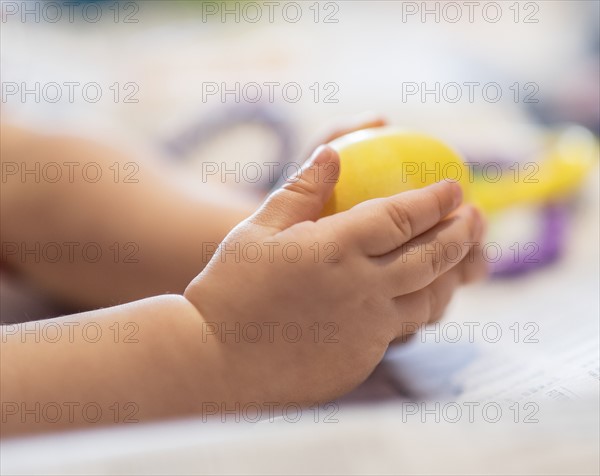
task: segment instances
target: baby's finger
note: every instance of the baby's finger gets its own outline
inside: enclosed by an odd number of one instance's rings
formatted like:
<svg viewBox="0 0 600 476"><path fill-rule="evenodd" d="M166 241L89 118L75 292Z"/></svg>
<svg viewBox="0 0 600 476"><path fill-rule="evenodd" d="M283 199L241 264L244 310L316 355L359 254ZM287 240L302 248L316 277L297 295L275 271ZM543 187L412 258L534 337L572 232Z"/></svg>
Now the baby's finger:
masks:
<svg viewBox="0 0 600 476"><path fill-rule="evenodd" d="M347 134L361 130L385 126L387 122L382 116L371 113L363 113L351 118L344 123L338 125L335 129L324 134L321 143L326 143Z"/></svg>
<svg viewBox="0 0 600 476"><path fill-rule="evenodd" d="M366 112L346 119L342 122L326 129L317 134L315 139L310 141L311 148L304 151L300 156L300 163L304 162L304 158L309 156L311 151L315 150L320 146L328 143L344 135L361 130L366 129L380 127L387 125L387 120L380 115L368 112ZM281 185L284 181L283 176L278 185Z"/></svg>
<svg viewBox="0 0 600 476"><path fill-rule="evenodd" d="M469 284L485 278L489 273L489 267L483 253L483 242L477 242L469 251L467 255L457 266L461 271L461 278L462 284Z"/></svg>
<svg viewBox="0 0 600 476"><path fill-rule="evenodd" d="M467 255L459 264L442 275L428 286L423 289L407 295L397 297L393 299L401 314L402 321L401 328L397 331L402 333L401 337L394 340L391 344L397 344L406 342L416 333L423 324L430 324L442 318L445 310L457 288L461 285L470 283L487 275L487 264L483 258L482 244L477 244L472 247Z"/></svg>
<svg viewBox="0 0 600 476"><path fill-rule="evenodd" d="M345 212L332 216L340 230L348 239L349 244L355 244L362 251L369 256L381 256L397 249L410 240L436 225L443 218L460 205L462 198L462 190L458 184L450 181L442 181L420 189L408 191L391 197L366 201Z"/></svg>
<svg viewBox="0 0 600 476"><path fill-rule="evenodd" d="M395 296L411 293L423 288L463 260L473 246L480 241L483 230L483 220L479 211L470 205L465 205L450 216L429 230L405 244L400 248L384 256L374 258L377 265L387 269L383 275L384 285L390 288L388 292Z"/></svg>
<svg viewBox="0 0 600 476"><path fill-rule="evenodd" d="M396 340L405 341L408 336L415 334L422 325L435 322L441 318L451 299L454 292L461 283L462 277L461 269L457 266L441 276L423 289L406 295L394 298L394 303L398 311L398 318Z"/></svg>
<svg viewBox="0 0 600 476"><path fill-rule="evenodd" d="M256 213L248 219L250 223L269 229L273 232L279 232L297 223L308 220L313 221L319 217L325 203L331 195L339 173L339 154L329 146L321 146L313 154L311 158L303 167L298 177L293 178L270 196Z"/></svg>
<svg viewBox="0 0 600 476"><path fill-rule="evenodd" d="M484 218L482 225L482 229L480 233L481 239L472 246L463 260L456 266L459 270L461 274L461 284L469 284L485 278L489 273L489 268L488 263L484 256L484 243L483 239L487 230L487 223Z"/></svg>

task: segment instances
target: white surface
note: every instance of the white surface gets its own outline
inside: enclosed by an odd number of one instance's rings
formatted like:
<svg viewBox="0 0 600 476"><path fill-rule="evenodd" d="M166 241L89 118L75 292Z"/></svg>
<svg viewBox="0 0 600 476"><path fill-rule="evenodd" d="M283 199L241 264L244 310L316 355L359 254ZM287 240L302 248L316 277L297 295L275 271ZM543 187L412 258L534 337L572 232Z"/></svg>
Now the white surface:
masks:
<svg viewBox="0 0 600 476"><path fill-rule="evenodd" d="M497 322L510 337L510 325L536 322L538 343L515 343L509 336L494 344L483 341L433 344L416 342L391 353L369 382L341 402L338 424L277 422L235 426L188 421L1 442L1 474L82 473L109 474L320 473L477 474L598 474L598 323L599 287L598 184L594 180L587 186L572 228L568 255L556 266L522 279L484 284L459 293L443 323ZM301 140L332 118L366 109L381 111L397 122L462 137L479 137L502 124L509 137L513 121L523 121L523 113L513 104L402 104L398 98L400 81L500 81L506 87L515 81L537 81L542 91L552 86L584 40L577 33L586 13L577 2L541 2L541 22L536 25L398 24L399 2L344 2L339 25L220 26L167 15L162 24L142 7L139 25L116 25L110 34L98 27L2 24L2 81L98 81L107 86L115 81L140 83L140 103L135 106L105 102L57 107L46 104L2 104L2 118L32 125L152 143L200 115L210 114L210 107L199 100L198 84L202 81L296 81L306 84L336 80L340 86L340 104L316 104L306 101L284 107L298 127ZM480 420L473 423L421 423L417 418L403 423L402 402L409 397L418 402L494 402L507 406L534 402L539 405L538 424L515 423L508 416L496 424ZM371 402L356 408L354 401Z"/></svg>
<svg viewBox="0 0 600 476"><path fill-rule="evenodd" d="M4 443L2 449L2 474L407 474L495 474L499 475L518 474L598 474L598 419L594 403L588 402L574 407L543 407L537 424L515 423L508 418L493 424L479 420L469 424L428 422L424 424L416 420L403 420L401 407L397 404L365 409L344 408L336 415L338 423L315 423L305 418L299 423L265 422L253 426L192 421L51 437Z"/></svg>

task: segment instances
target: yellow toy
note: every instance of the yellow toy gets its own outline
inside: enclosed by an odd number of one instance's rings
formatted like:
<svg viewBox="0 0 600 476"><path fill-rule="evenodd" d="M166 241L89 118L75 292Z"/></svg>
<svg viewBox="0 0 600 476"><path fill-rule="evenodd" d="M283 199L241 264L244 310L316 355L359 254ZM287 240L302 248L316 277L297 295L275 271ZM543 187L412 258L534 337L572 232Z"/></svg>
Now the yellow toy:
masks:
<svg viewBox="0 0 600 476"><path fill-rule="evenodd" d="M324 208L323 216L346 210L363 201L374 198L390 196L408 190L422 187L444 179L456 180L463 186L465 200L472 201L488 213L521 203L543 203L572 193L580 184L595 162L598 154L598 144L593 134L583 127L571 125L548 137L549 143L545 157L539 157L531 163L539 165L517 176L509 171L489 179L466 165L456 151L433 137L416 132L390 127L368 129L352 133L332 141L329 145L340 153L341 165L340 177L331 198Z"/></svg>

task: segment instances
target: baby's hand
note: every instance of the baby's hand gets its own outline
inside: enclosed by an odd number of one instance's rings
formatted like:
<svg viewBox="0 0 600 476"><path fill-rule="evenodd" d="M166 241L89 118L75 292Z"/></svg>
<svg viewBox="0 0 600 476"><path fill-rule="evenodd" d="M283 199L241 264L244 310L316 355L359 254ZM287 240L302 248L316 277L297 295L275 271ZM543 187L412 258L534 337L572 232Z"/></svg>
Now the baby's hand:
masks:
<svg viewBox="0 0 600 476"><path fill-rule="evenodd" d="M390 343L415 331L418 326L438 319L458 284L472 279L480 273L482 260L475 257L484 227L480 213L469 205L461 206L462 192L457 184L444 182L391 197L367 201L346 212L319 219L321 210L331 193L339 173L339 157L333 149L323 146L315 152L298 177L273 194L255 214L237 226L225 239L206 268L186 289L185 295L199 310L205 321L203 339L220 341L225 368L230 369L231 392L242 401L310 404L336 398L361 383L381 360Z"/></svg>

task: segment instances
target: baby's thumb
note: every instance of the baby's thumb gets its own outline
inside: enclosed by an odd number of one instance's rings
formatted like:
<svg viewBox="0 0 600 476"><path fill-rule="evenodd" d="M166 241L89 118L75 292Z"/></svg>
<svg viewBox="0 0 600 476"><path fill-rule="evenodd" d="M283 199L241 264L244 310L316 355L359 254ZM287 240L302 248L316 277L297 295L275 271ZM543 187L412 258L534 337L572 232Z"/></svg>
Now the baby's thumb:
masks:
<svg viewBox="0 0 600 476"><path fill-rule="evenodd" d="M275 229L281 231L299 222L318 219L325 203L330 197L339 176L339 157L336 151L328 146L319 146L311 157L304 165L298 175L287 180L285 184L271 195L257 212L250 218L251 222L257 225Z"/></svg>

